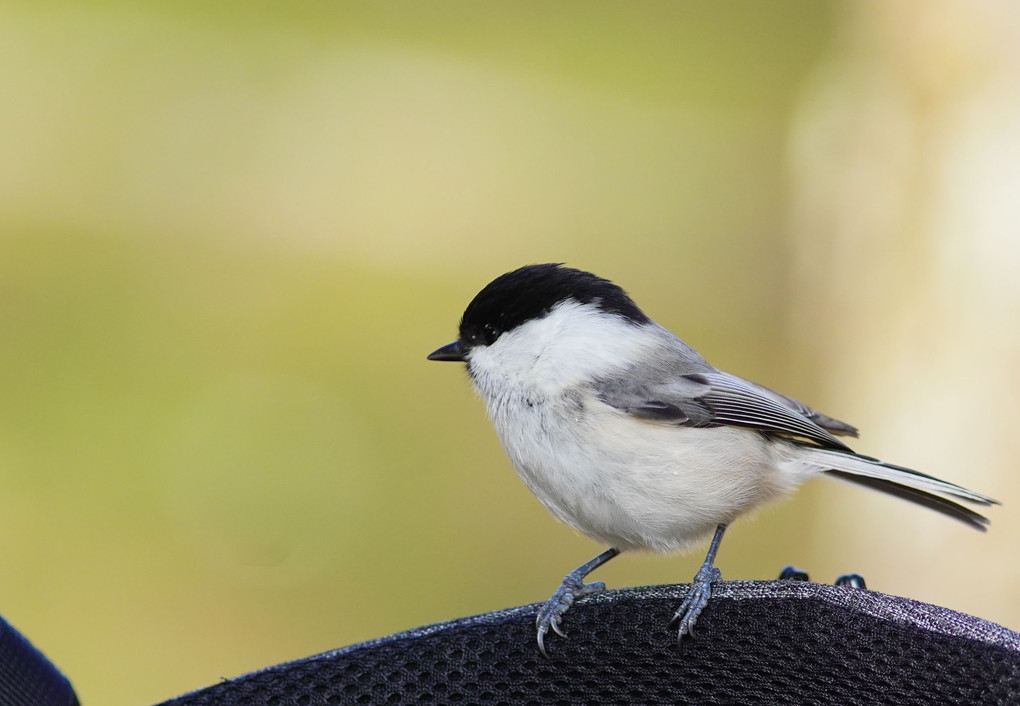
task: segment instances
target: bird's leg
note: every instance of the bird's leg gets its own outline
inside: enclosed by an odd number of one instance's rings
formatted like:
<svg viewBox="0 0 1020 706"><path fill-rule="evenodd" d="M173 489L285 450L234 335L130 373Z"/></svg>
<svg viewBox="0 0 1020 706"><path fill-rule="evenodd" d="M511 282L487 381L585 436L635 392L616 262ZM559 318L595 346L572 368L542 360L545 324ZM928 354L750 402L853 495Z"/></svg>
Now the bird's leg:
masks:
<svg viewBox="0 0 1020 706"><path fill-rule="evenodd" d="M671 620L670 625L679 622L677 639L678 645L685 635L694 636L693 628L699 616L705 607L711 595L711 583L722 580L721 572L713 565L718 548L727 526L721 523L717 527L704 562L694 578L689 592Z"/></svg>
<svg viewBox="0 0 1020 706"><path fill-rule="evenodd" d="M597 593L605 590L605 585L602 581L586 584L582 581L587 575L620 553L618 548L610 548L568 574L554 593L539 609L536 620L538 646L541 653L548 658L544 643L545 636L550 629L562 637L567 637L561 626L562 617L577 598L592 593Z"/></svg>

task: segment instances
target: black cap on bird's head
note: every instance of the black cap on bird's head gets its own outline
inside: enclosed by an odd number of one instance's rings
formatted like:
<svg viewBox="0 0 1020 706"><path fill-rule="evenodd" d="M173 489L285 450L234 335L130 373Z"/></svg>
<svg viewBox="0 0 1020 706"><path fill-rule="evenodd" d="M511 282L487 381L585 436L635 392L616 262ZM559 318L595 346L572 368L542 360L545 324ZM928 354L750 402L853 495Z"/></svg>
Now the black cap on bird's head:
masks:
<svg viewBox="0 0 1020 706"><path fill-rule="evenodd" d="M528 321L546 316L558 303L569 300L584 304L592 303L606 313L616 315L636 324L648 323L649 319L620 287L610 281L584 271L565 267L560 262L526 266L502 275L491 282L478 293L467 307L460 323L458 341L438 349L428 356L428 360L451 361L464 361L466 353L474 346L492 344L503 334Z"/></svg>

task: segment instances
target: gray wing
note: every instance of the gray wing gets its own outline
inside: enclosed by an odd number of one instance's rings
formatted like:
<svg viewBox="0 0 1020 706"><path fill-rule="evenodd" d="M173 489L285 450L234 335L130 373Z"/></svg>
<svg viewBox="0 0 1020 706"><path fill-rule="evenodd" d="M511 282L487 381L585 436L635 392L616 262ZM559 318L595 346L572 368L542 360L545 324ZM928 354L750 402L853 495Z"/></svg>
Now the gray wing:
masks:
<svg viewBox="0 0 1020 706"><path fill-rule="evenodd" d="M766 432L805 439L827 448L849 451L849 447L824 428L830 423L836 426L834 433L850 433L853 428L820 414L796 401L732 375L714 370L675 376L663 383L635 387L633 378L601 381L596 387L596 394L604 403L639 418L691 427L708 427L728 425L757 429Z"/></svg>
<svg viewBox="0 0 1020 706"><path fill-rule="evenodd" d="M763 386L741 378L740 380L800 414L835 435L857 437L858 429L851 425L823 414L794 399Z"/></svg>

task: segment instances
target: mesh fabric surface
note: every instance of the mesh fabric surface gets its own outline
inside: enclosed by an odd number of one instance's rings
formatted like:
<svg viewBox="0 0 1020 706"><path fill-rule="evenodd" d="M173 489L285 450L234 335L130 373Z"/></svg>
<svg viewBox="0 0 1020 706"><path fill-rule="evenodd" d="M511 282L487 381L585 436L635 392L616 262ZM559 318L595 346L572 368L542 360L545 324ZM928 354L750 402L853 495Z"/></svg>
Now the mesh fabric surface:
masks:
<svg viewBox="0 0 1020 706"><path fill-rule="evenodd" d="M372 704L841 704L1020 704L1020 635L992 623L944 609L861 589L789 581L727 582L719 586L697 625L695 640L685 640L679 651L668 622L688 588L682 585L611 591L579 601L564 618L567 640L551 635L547 642L551 659L542 658L535 644L535 605L430 626L255 672L166 702L166 706Z"/></svg>
<svg viewBox="0 0 1020 706"><path fill-rule="evenodd" d="M0 617L0 705L5 706L77 706L78 701L69 681L54 665L10 624Z"/></svg>

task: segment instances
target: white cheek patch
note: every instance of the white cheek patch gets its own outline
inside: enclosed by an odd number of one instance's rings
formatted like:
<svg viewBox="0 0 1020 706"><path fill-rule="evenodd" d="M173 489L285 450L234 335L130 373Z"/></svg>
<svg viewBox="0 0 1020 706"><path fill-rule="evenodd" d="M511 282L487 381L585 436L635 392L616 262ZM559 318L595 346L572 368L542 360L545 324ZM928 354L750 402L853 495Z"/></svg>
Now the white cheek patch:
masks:
<svg viewBox="0 0 1020 706"><path fill-rule="evenodd" d="M624 366L661 341L657 327L636 325L619 316L604 314L596 305L567 301L557 305L544 317L529 321L504 334L490 346L474 348L469 355L469 361L476 384L484 395L491 385L514 385L550 394L600 376Z"/></svg>

